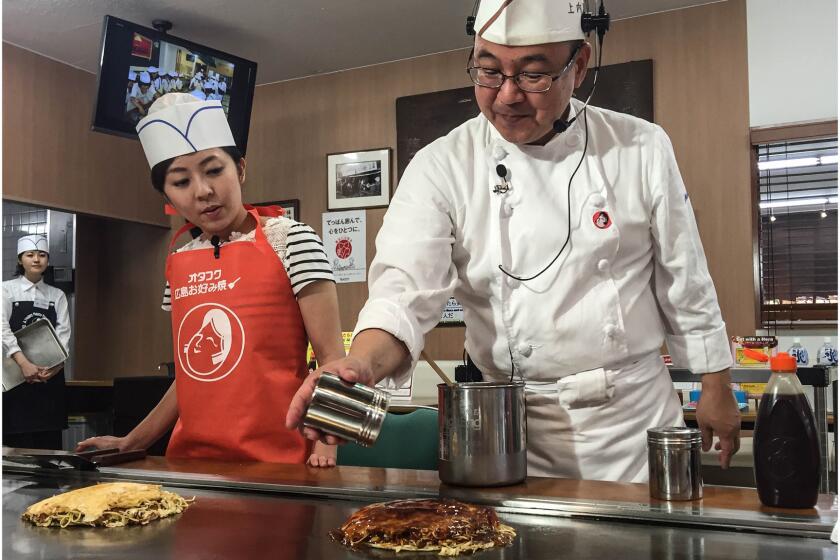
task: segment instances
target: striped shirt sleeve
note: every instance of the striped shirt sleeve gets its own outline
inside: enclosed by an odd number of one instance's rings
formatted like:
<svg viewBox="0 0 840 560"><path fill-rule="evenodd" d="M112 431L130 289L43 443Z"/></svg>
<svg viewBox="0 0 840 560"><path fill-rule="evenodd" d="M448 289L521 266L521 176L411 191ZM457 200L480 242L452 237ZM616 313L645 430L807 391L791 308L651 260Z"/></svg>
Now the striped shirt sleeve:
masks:
<svg viewBox="0 0 840 560"><path fill-rule="evenodd" d="M294 294L298 295L303 288L315 281L320 280L334 281L334 276L321 240L316 233L310 226L300 223L294 223L288 230L286 241L286 253L283 260Z"/></svg>
<svg viewBox="0 0 840 560"><path fill-rule="evenodd" d="M171 293L170 286L168 281L166 281L162 300L161 309L168 312L171 311Z"/></svg>

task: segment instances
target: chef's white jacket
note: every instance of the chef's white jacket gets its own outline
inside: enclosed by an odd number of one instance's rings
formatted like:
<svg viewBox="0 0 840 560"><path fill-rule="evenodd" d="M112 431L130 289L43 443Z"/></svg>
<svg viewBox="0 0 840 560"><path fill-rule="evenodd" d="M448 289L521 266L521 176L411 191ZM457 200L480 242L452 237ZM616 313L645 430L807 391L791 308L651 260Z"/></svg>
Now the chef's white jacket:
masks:
<svg viewBox="0 0 840 560"><path fill-rule="evenodd" d="M423 335L437 324L446 301L452 293L464 308L467 352L485 374L510 372L511 362L525 379L552 380L595 367L620 367L659 349L665 340L675 363L700 374L726 369L731 363L729 344L690 203L668 136L659 126L625 114L592 107L568 129L543 146L518 145L505 141L481 114L418 152L404 173L376 240L376 255L369 272L369 299L359 316L356 332L371 328L383 329L405 343L415 362L423 346ZM507 278L498 265L517 276L534 275L555 256L566 239L571 218L571 238L564 252L546 273L527 283ZM499 162L509 170L509 192L494 194ZM587 142L586 154L568 192L569 179ZM601 230L595 223L600 212L606 212L610 224ZM572 116L582 105L573 99Z"/></svg>
<svg viewBox="0 0 840 560"><path fill-rule="evenodd" d="M729 344L688 197L668 137L659 126L627 115L590 106L572 126L542 147L507 143L483 116L476 117L418 152L406 169L376 239L376 255L369 271L369 299L360 313L355 332L377 327L403 341L416 363L427 332L437 324L448 297L453 294L464 307L467 352L488 380L501 380L514 372L528 384L528 474L642 482L647 478L645 431L651 427L683 424L680 405L658 351L666 341L674 362L696 373L716 372L731 366ZM500 267L521 278L536 274L552 260L566 241L571 227L568 245L547 271L530 282L509 278ZM507 168L507 192L496 172L499 163ZM569 118L583 107L574 99Z"/></svg>
<svg viewBox="0 0 840 560"><path fill-rule="evenodd" d="M20 276L2 283L3 297L2 338L4 356L9 357L20 350L17 340L12 332L9 324L13 303L23 301L32 301L36 308L48 309L50 303L54 303L56 309L57 323L55 330L59 340L65 349L69 349L71 332L68 303L66 296L62 290L47 284L42 280L34 284L24 276Z"/></svg>

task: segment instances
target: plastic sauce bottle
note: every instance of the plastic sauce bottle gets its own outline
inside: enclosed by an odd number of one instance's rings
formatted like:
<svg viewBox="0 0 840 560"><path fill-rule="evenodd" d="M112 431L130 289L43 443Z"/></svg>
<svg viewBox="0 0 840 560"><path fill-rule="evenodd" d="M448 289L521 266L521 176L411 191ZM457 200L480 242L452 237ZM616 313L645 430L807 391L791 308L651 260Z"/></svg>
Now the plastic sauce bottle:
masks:
<svg viewBox="0 0 840 560"><path fill-rule="evenodd" d="M814 416L797 376L795 359L787 353L780 353L771 358L771 376L759 405L754 432L754 463L757 488L761 502L766 506L790 508L810 508L816 504L820 479L820 454Z"/></svg>

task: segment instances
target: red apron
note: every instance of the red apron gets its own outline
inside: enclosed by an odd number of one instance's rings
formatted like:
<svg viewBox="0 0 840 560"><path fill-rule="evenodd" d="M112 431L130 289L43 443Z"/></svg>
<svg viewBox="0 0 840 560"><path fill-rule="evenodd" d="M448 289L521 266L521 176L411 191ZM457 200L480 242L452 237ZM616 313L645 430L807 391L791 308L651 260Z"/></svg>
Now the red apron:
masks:
<svg viewBox="0 0 840 560"><path fill-rule="evenodd" d="M309 444L298 432L284 428L284 421L291 399L309 370L305 361L307 338L302 317L287 274L280 259L266 239L256 209L248 212L256 219L255 242L226 243L217 250L212 248L169 253L166 274L171 290L171 309L179 417L168 446L167 457L294 463L303 463L309 454ZM193 226L186 223L171 240L170 251L178 237Z"/></svg>

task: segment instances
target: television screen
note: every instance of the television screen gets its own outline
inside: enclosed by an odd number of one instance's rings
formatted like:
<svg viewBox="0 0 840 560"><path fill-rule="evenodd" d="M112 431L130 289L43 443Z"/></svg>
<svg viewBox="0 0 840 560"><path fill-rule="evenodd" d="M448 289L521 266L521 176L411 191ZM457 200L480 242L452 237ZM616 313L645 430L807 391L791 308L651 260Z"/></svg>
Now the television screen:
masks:
<svg viewBox="0 0 840 560"><path fill-rule="evenodd" d="M237 146L244 154L246 150L257 67L256 63L111 16L106 16L104 23L97 93L92 126L93 130L132 137L137 137L135 126L144 116L155 99L168 92L189 93L202 100L219 100L224 108Z"/></svg>

